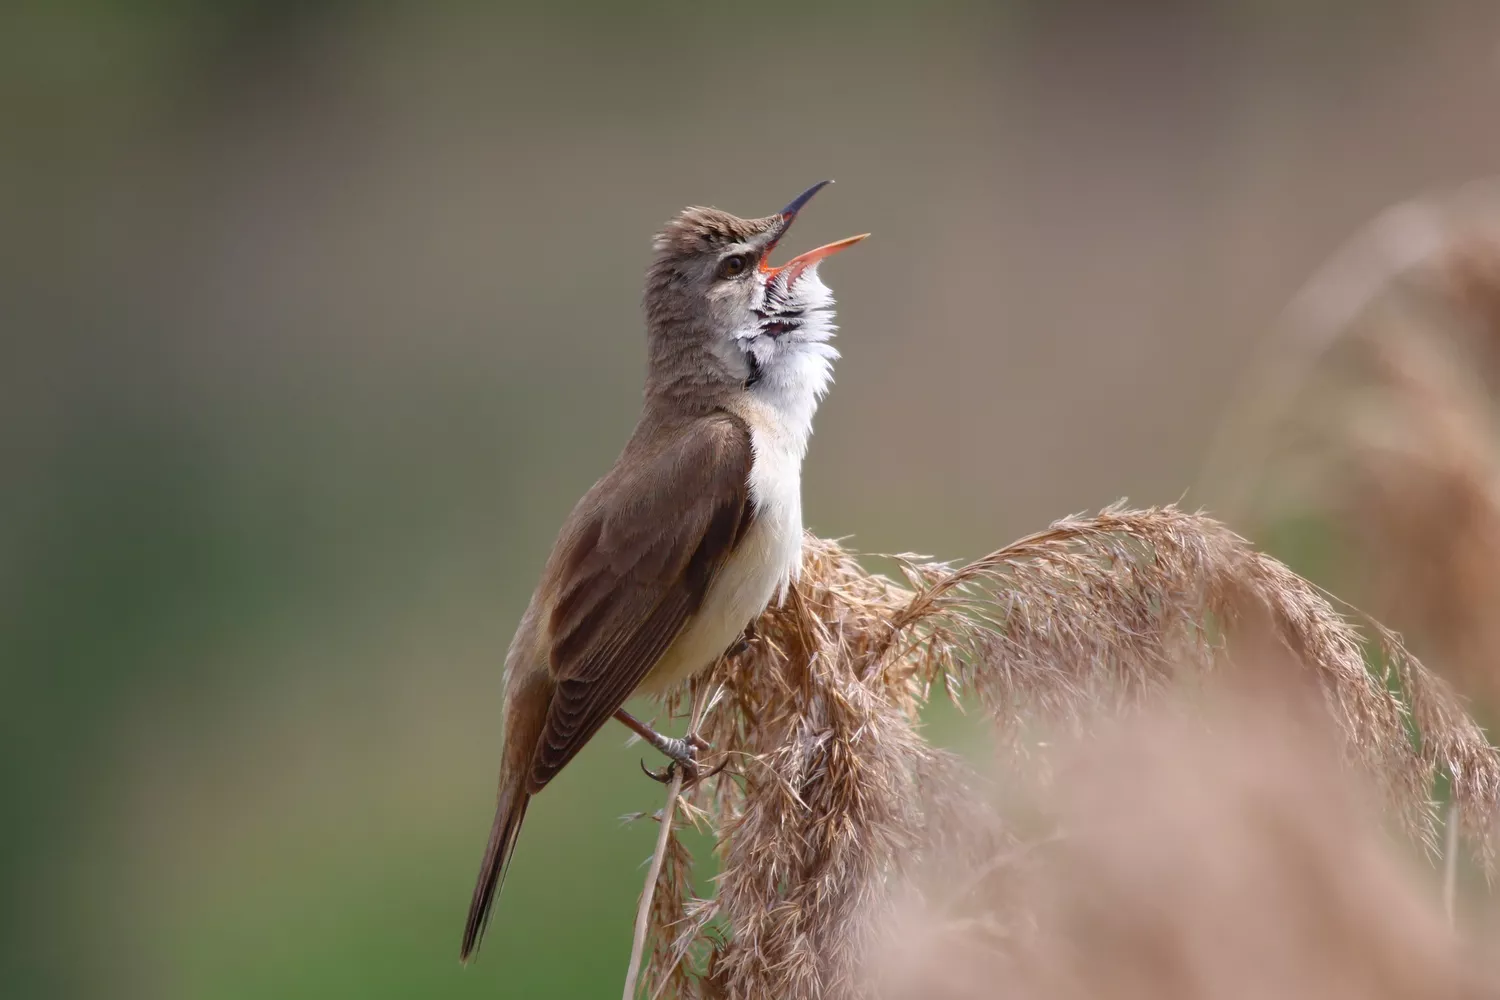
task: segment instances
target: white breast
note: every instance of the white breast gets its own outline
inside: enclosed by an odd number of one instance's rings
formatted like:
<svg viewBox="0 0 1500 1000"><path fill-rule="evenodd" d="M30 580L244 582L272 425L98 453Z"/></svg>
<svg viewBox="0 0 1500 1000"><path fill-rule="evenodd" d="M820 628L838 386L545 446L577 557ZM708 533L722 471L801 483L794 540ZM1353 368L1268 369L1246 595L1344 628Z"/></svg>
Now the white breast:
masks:
<svg viewBox="0 0 1500 1000"><path fill-rule="evenodd" d="M638 690L642 693L657 693L711 665L773 600L780 602L800 570L802 531L800 472L805 443L794 432L752 405L742 415L750 425L754 457L748 486L756 514L752 525L711 586L698 613Z"/></svg>

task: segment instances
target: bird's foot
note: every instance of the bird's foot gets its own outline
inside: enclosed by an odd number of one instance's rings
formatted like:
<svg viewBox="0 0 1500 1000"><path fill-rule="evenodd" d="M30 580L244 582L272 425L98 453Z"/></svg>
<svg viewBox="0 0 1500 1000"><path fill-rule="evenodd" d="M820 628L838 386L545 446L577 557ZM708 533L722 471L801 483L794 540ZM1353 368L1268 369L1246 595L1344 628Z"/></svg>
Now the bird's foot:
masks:
<svg viewBox="0 0 1500 1000"><path fill-rule="evenodd" d="M704 775L698 757L699 753L710 749L710 744L695 733L688 733L683 739L665 736L621 709L615 717L648 743L670 759L665 767L655 771L648 769L641 763L642 770L649 776L664 784L671 781L680 767L682 772L685 787L718 773L723 769L723 763Z"/></svg>
<svg viewBox="0 0 1500 1000"><path fill-rule="evenodd" d="M641 767L644 773L655 780L664 784L671 783L679 767L682 773L684 788L722 772L727 761L704 773L698 758L699 753L711 749L710 744L693 732L680 739L660 736L660 742L653 742L654 746L670 759L666 766L656 770L647 769L642 761Z"/></svg>

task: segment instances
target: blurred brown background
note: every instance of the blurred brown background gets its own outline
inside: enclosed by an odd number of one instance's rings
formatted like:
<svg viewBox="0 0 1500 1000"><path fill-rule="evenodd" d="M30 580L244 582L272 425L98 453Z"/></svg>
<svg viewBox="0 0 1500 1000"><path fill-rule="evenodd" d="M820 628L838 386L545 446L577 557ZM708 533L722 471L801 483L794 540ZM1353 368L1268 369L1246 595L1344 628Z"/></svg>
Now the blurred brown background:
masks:
<svg viewBox="0 0 1500 1000"><path fill-rule="evenodd" d="M481 963L458 968L457 937L493 801L501 656L558 523L623 442L636 412L643 352L636 304L652 231L685 203L763 215L823 176L838 178L798 226L806 245L869 229L876 236L825 271L842 302L839 381L821 414L804 481L808 526L868 550L974 555L1075 509L1182 498L1254 344L1304 278L1356 226L1393 200L1492 171L1500 155L1500 10L1483 2L964 3L391 5L322 2L115 3L21 2L0 32L0 317L0 685L5 774L0 983L6 996L234 997L595 996L618 990L650 830L614 818L659 801L609 730L535 807Z"/></svg>

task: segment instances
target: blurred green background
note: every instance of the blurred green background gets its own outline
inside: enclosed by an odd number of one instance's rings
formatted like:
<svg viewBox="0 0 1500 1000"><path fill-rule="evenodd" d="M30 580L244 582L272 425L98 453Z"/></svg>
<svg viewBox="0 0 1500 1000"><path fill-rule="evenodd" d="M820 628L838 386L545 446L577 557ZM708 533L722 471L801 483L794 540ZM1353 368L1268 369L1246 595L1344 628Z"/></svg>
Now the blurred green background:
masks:
<svg viewBox="0 0 1500 1000"><path fill-rule="evenodd" d="M1061 515L1128 496L1141 504L1182 498L1253 344L1306 275L1352 228L1392 200L1495 168L1500 21L1493 3L969 3L537 4L20 0L0 28L0 317L0 729L4 758L0 993L7 997L287 998L614 995L652 829L616 818L660 801L619 732L607 731L534 807L479 965L460 970L457 941L492 807L502 655L557 525L628 435L638 401L643 349L636 304L653 229L689 202L764 215L820 177L838 178L798 225L807 246L868 229L875 237L825 270L841 301L843 358L807 463L808 526L867 550L976 555Z"/></svg>

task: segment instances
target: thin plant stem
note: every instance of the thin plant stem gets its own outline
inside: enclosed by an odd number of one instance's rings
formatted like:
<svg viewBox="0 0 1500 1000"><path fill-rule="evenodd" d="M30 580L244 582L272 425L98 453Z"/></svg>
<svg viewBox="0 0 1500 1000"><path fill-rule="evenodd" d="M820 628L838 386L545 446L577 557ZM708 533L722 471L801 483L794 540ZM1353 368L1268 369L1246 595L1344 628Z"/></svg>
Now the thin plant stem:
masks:
<svg viewBox="0 0 1500 1000"><path fill-rule="evenodd" d="M641 969L654 895L664 862L667 847L672 831L676 807L682 791L683 771L681 767L675 767L667 787L666 799L661 814L657 842L649 867L639 904L635 923L631 954L623 988L622 1000L634 1000ZM688 731L693 734L700 725L708 685L704 684L695 695Z"/></svg>
<svg viewBox="0 0 1500 1000"><path fill-rule="evenodd" d="M623 1000L631 1000L635 997L656 885L662 869L675 809L682 788L682 773L680 768L675 769L668 786L666 801L661 814L660 827L656 847L651 861L637 912L630 961L622 993Z"/></svg>
<svg viewBox="0 0 1500 1000"><path fill-rule="evenodd" d="M1456 927L1456 899L1457 863L1459 824L1458 807L1456 801L1449 804L1446 825L1443 894L1444 909L1450 929Z"/></svg>

